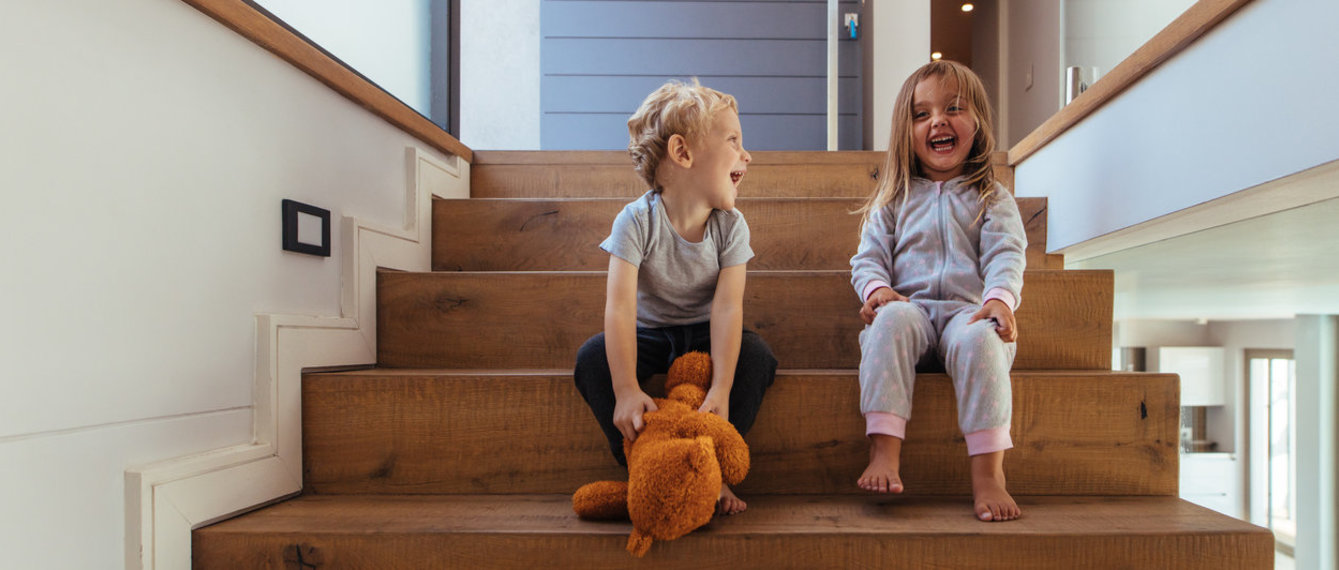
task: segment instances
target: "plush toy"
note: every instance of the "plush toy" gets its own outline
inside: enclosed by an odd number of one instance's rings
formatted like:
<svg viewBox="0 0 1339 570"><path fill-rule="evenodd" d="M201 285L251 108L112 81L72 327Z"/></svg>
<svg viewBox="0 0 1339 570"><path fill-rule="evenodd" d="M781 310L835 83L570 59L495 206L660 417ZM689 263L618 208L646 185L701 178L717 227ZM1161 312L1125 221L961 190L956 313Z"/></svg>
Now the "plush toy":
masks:
<svg viewBox="0 0 1339 570"><path fill-rule="evenodd" d="M602 481L584 485L573 495L573 508L580 518L594 520L631 520L633 528L626 548L635 556L642 558L655 540L673 540L707 524L714 514L723 481L734 486L743 480L749 468L749 452L744 440L730 423L716 415L697 411L702 404L711 381L711 359L705 352L692 352L682 356L671 365L666 383L667 397L655 399L658 410L643 415L644 427L634 442L624 441L629 473L629 481Z"/></svg>

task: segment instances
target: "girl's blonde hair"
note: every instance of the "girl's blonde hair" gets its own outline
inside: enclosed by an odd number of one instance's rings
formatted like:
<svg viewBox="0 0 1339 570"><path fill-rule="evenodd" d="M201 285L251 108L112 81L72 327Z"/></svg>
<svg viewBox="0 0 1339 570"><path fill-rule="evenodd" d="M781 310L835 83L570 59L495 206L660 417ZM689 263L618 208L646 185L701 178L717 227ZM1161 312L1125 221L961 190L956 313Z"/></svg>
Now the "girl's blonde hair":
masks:
<svg viewBox="0 0 1339 570"><path fill-rule="evenodd" d="M863 213L865 220L874 211L887 205L901 194L904 201L912 176L923 176L913 145L913 103L915 88L921 81L932 78L945 80L958 85L958 97L964 100L976 123L971 149L965 162L964 173L968 178L967 184L977 186L981 208L978 222L995 191L995 184L990 157L995 147L993 128L993 114L982 82L977 75L964 65L952 61L940 60L925 64L907 78L900 90L894 105L889 145L882 171L875 191L857 212Z"/></svg>
<svg viewBox="0 0 1339 570"><path fill-rule="evenodd" d="M709 130L716 112L727 108L737 112L737 103L733 96L701 85L694 77L689 84L676 80L669 81L648 96L627 122L630 139L628 151L635 163L635 170L656 193L664 190L656 179L658 167L666 156L668 140L677 133L690 141Z"/></svg>

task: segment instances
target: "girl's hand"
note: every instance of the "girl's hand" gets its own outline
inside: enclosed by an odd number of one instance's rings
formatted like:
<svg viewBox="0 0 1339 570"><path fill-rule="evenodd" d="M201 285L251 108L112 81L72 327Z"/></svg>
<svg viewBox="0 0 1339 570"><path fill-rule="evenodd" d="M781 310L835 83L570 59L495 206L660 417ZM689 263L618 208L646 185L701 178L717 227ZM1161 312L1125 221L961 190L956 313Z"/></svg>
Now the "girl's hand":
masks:
<svg viewBox="0 0 1339 570"><path fill-rule="evenodd" d="M637 435L644 426L643 413L657 411L657 407L652 398L643 391L639 389L632 393L617 397L614 415L614 424L628 441L635 441Z"/></svg>
<svg viewBox="0 0 1339 570"><path fill-rule="evenodd" d="M997 299L989 299L980 310L973 314L968 323L970 324L983 319L994 319L997 334L1006 342L1015 342L1017 337L1016 323L1013 311L1002 301Z"/></svg>
<svg viewBox="0 0 1339 570"><path fill-rule="evenodd" d="M865 324L872 324L878 308L891 302L904 302L910 299L900 294L888 287L880 287L873 292L866 300L860 311L860 315Z"/></svg>
<svg viewBox="0 0 1339 570"><path fill-rule="evenodd" d="M703 403L698 410L700 412L713 413L728 421L729 419L729 393L726 391L719 391L713 388L707 393Z"/></svg>

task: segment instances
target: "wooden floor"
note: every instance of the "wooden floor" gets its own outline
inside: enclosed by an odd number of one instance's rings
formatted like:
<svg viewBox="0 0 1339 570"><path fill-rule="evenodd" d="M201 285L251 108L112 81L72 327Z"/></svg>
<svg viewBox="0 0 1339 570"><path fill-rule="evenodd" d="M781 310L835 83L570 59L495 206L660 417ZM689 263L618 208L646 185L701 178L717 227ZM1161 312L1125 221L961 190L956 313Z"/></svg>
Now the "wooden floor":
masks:
<svg viewBox="0 0 1339 570"><path fill-rule="evenodd" d="M1221 569L1270 567L1273 559L1273 538L1258 528L1172 497L1018 497L1024 518L1006 523L983 523L973 519L969 497L918 497L785 495L750 498L749 511L732 517L721 517L683 539L656 543L644 559L633 559L622 547L631 528L627 523L582 522L572 514L569 495L436 495L316 496L298 498L243 518L221 523L196 532L196 568L285 568L284 559L302 551L305 561L319 560L318 568L731 568L1116 568Z"/></svg>

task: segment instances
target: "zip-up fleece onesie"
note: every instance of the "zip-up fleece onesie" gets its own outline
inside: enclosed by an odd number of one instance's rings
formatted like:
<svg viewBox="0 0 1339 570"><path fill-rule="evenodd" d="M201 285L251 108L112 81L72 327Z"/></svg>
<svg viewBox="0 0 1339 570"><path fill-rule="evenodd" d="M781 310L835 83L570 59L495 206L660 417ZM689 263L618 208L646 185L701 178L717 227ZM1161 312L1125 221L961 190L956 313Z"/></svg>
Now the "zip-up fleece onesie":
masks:
<svg viewBox="0 0 1339 570"><path fill-rule="evenodd" d="M911 301L884 304L860 336L862 355L858 378L861 384L861 410L867 420L867 434L885 434L904 439L906 422L910 417L916 365L933 350L954 382L960 427L966 438L969 456L1010 449L1011 388L1009 375L1017 345L1000 340L992 320L967 323L987 299L999 299L1015 310L1020 302L1025 264L1026 237L1016 202L1006 189L998 184L981 218L978 191L960 177L942 183L914 177L906 195L871 213L862 230L858 252L851 260L853 286L863 302L879 287L888 286Z"/></svg>

